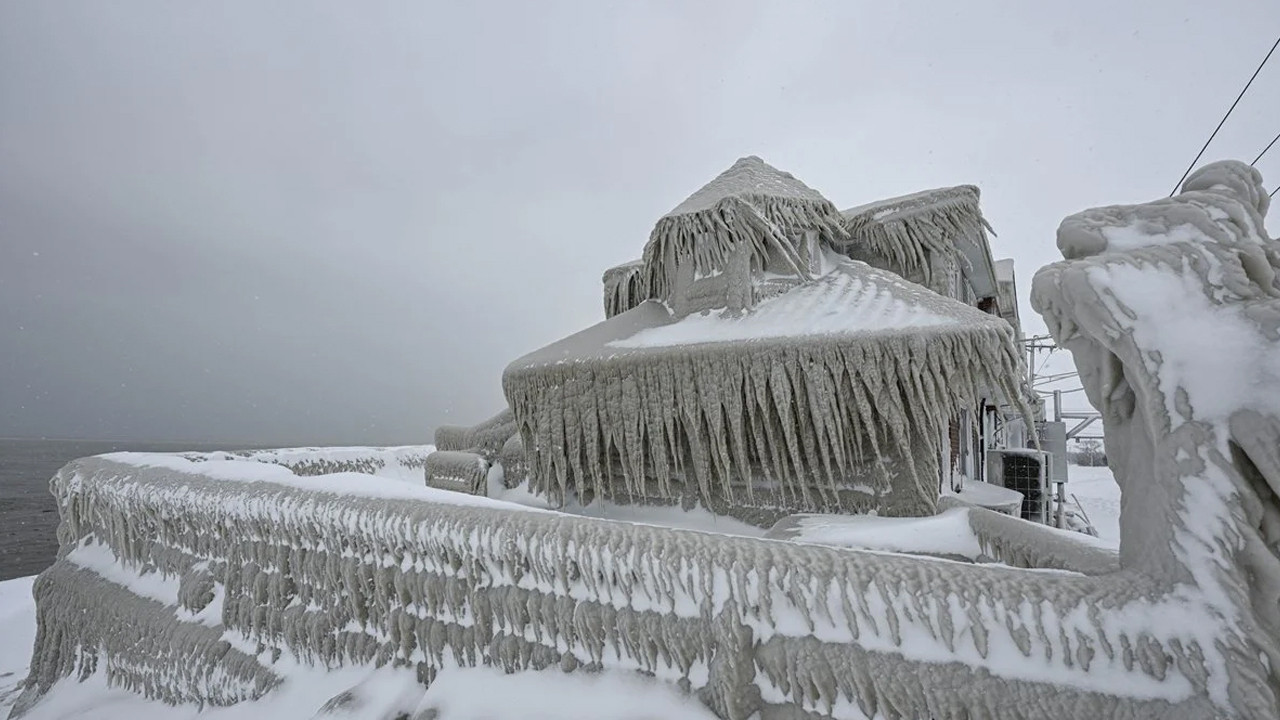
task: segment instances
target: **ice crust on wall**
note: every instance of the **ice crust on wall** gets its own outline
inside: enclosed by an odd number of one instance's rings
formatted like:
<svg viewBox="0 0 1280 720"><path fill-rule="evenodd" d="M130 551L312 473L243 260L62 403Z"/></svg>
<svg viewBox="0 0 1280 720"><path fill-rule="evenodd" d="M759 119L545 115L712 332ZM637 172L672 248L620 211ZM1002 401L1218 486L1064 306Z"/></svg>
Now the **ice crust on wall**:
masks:
<svg viewBox="0 0 1280 720"><path fill-rule="evenodd" d="M62 469L52 484L62 511L60 560L37 583L39 629L25 707L64 675L101 670L113 682L171 702L227 702L260 696L274 685L273 660L281 655L324 666L359 663L413 667L425 683L442 667L488 664L506 670L535 668L639 670L697 694L723 718L800 717L980 718L1073 717L1193 718L1232 714L1228 661L1217 641L1234 628L1234 616L1209 614L1210 602L1194 592L1172 592L1165 578L1138 568L1088 567L1087 549L1065 573L994 567L653 527L517 509L504 503L358 476L298 478L281 468L239 461L198 463L172 457L121 454L80 460ZM1053 547L1052 531L1030 525L1020 545ZM85 561L76 548L95 548L87 557L113 556L112 565ZM972 516L1017 521L973 508ZM114 594L153 595L105 603Z"/></svg>
<svg viewBox="0 0 1280 720"><path fill-rule="evenodd" d="M605 317L609 318L631 309L653 296L646 281L647 276L644 272L644 260L637 260L606 270L603 276Z"/></svg>
<svg viewBox="0 0 1280 720"><path fill-rule="evenodd" d="M957 408L974 403L983 392L1019 399L1020 362L1009 323L860 262L847 259L833 264L827 274L760 304L741 317L716 312L677 319L664 305L651 301L511 363L502 380L529 463L531 490L550 497L641 499L699 504L769 526L782 513L801 511L876 511L892 515L932 514L937 499L941 434ZM760 510L750 520L742 510Z"/></svg>
<svg viewBox="0 0 1280 720"><path fill-rule="evenodd" d="M499 455L504 445L516 432L515 418L510 409L504 409L487 420L475 426L440 426L435 433L435 446L437 450L454 451L468 451L478 453L490 461Z"/></svg>
<svg viewBox="0 0 1280 720"><path fill-rule="evenodd" d="M486 482L491 465L483 456L472 452L447 450L440 450L431 454L427 459L425 476L427 486L441 489L480 495L485 494Z"/></svg>

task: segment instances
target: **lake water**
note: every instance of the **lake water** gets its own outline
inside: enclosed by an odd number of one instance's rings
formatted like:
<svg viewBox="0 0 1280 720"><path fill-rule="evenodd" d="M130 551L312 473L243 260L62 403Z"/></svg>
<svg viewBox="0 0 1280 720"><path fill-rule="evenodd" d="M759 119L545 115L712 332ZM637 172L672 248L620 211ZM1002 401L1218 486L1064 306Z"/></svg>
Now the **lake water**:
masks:
<svg viewBox="0 0 1280 720"><path fill-rule="evenodd" d="M158 452L226 449L222 446L163 443L131 443L61 440L28 440L0 439L0 580L38 574L54 561L58 547L56 536L58 520L57 506L49 490L49 481L58 469L70 461L81 457L124 450Z"/></svg>

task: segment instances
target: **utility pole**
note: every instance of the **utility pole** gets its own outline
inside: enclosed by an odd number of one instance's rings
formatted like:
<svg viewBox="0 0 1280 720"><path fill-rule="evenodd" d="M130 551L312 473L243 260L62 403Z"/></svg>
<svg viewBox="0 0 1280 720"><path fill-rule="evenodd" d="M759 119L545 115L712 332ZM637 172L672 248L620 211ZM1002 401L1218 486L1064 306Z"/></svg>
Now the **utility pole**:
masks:
<svg viewBox="0 0 1280 720"><path fill-rule="evenodd" d="M1041 335L1026 338L1022 341L1026 348L1028 361L1027 376L1029 385L1034 387L1036 350L1056 350L1056 346L1051 335Z"/></svg>

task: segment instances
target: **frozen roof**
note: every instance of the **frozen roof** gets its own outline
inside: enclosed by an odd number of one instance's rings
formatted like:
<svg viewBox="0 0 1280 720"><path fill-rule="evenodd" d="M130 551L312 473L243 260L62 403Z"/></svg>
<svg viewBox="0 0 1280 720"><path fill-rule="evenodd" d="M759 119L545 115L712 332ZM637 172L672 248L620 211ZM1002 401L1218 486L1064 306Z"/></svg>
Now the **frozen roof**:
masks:
<svg viewBox="0 0 1280 720"><path fill-rule="evenodd" d="M657 221L644 250L645 282L655 297L666 297L678 264L692 258L697 273L707 273L722 269L732 251L744 245L760 261L772 255L790 262L799 274L804 274L799 257L800 230L813 230L823 239L833 244L843 240L846 234L840 214L831 202L790 174L772 167L756 156L749 156L741 159Z"/></svg>
<svg viewBox="0 0 1280 720"><path fill-rule="evenodd" d="M905 195L876 201L844 210L840 213L848 223L857 224L909 219L924 214L944 212L947 208L956 208L974 212L978 212L979 192L978 187L971 185L956 186L925 190Z"/></svg>
<svg viewBox="0 0 1280 720"><path fill-rule="evenodd" d="M992 328L1007 327L1005 321L901 278L895 273L847 259L824 276L799 285L778 296L763 300L740 317L728 317L720 310L676 319L662 303L646 303L517 360L511 367L528 367L581 362L593 363L638 353L644 354L678 346L732 345L744 348L755 344L830 343L834 345L890 343L904 336L964 336L974 332L983 335Z"/></svg>
<svg viewBox="0 0 1280 720"><path fill-rule="evenodd" d="M769 198L799 200L812 203L829 205L834 214L835 208L828 200L789 173L775 168L755 155L740 158L729 168L693 194L663 217L670 217L706 211L715 207L725 199L734 198L751 201Z"/></svg>
<svg viewBox="0 0 1280 720"><path fill-rule="evenodd" d="M845 241L848 245L863 244L872 252L896 264L904 270L920 270L927 284L931 284L930 255L950 257L958 253L965 261L963 265L975 291L981 298L997 293L985 232L992 230L980 212L978 188L970 184L928 190L878 201L847 209L841 213L849 236Z"/></svg>
<svg viewBox="0 0 1280 720"><path fill-rule="evenodd" d="M881 332L912 330L959 324L972 319L967 313L938 297L889 274L859 263L847 262L836 270L810 283L803 284L779 296L763 300L749 312L739 317L726 316L723 310L690 315L670 324L642 330L629 337L610 342L611 347L655 347L718 342L731 342L827 335L853 336Z"/></svg>
<svg viewBox="0 0 1280 720"><path fill-rule="evenodd" d="M816 482L833 498L865 451L897 457L895 481L883 475L881 487L913 488L903 506L931 511L936 496L940 435L953 411L994 392L1014 403L1021 376L1012 330L1005 321L859 261L847 260L819 277L799 284L735 317L718 310L678 318L662 302L650 301L513 361L504 371L503 388L530 448L535 491L562 496L571 489L607 497L613 472L620 469L625 492L634 496L675 496L674 476L708 505L716 497L735 499L732 478L750 478L762 468L797 508L810 510L831 506L809 492Z"/></svg>

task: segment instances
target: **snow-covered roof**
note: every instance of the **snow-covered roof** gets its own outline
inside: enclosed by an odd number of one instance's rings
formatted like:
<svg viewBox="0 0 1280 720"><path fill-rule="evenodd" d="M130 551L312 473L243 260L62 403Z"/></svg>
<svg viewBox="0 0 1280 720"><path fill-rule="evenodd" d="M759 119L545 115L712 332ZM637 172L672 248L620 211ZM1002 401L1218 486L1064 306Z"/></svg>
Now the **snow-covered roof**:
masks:
<svg viewBox="0 0 1280 720"><path fill-rule="evenodd" d="M930 189L895 197L875 201L847 209L840 213L849 223L859 224L870 222L885 222L908 219L941 212L948 208L954 208L966 211L977 211L980 191L973 185L958 186Z"/></svg>
<svg viewBox="0 0 1280 720"><path fill-rule="evenodd" d="M722 310L690 315L672 323L642 330L629 337L610 342L611 347L656 347L717 342L747 342L755 340L830 335L850 336L901 331L910 331L973 322L975 318L969 308L899 279L891 274L857 262L846 262L836 270L809 283L802 284L779 296L760 301L753 309L739 317L730 317Z"/></svg>
<svg viewBox="0 0 1280 720"><path fill-rule="evenodd" d="M671 217L701 212L712 209L726 199L733 198L749 201L758 201L766 199L789 199L818 204L832 205L827 199L788 172L782 171L770 165L757 156L751 155L739 159L729 168L687 198L663 217Z"/></svg>
<svg viewBox="0 0 1280 720"><path fill-rule="evenodd" d="M870 251L889 260L905 270L920 270L929 285L931 272L930 255L950 257L957 253L965 259L964 266L976 293L981 297L995 295L996 287L985 232L992 230L980 212L978 188L971 184L927 190L865 204L842 211L845 227L849 234L846 244L865 244Z"/></svg>
<svg viewBox="0 0 1280 720"><path fill-rule="evenodd" d="M743 244L750 248L752 255L762 261L772 254L789 261L800 275L804 274L798 248L802 230L812 230L829 243L843 241L846 234L840 214L832 203L789 173L774 168L754 155L741 159L657 221L645 247L644 255L646 283L656 297L665 297L679 262L692 258L697 274L707 274L722 269L731 253Z"/></svg>
<svg viewBox="0 0 1280 720"><path fill-rule="evenodd" d="M774 297L761 299L756 306L735 318L720 309L678 318L663 304L650 302L516 360L511 368L607 360L637 353L660 352L676 346L748 345L753 343L786 344L824 343L899 343L904 336L965 336L976 332L985 344L988 329L1008 328L1004 320L905 280L895 273L845 258L824 275L798 285Z"/></svg>
<svg viewBox="0 0 1280 720"><path fill-rule="evenodd" d="M1011 327L1003 320L860 261L846 259L823 274L771 298L763 298L737 316L719 309L679 316L662 303L652 300L513 361L503 373L504 392L531 443L540 491L561 496L570 489L605 496L605 472L589 469L608 462L620 463L627 494L675 493L666 483L672 472L691 473L688 487L706 504L735 496L727 478L752 477L754 463L767 468L787 496L787 509L809 511L828 506L807 494L813 482L823 483L833 498L865 448L880 448L900 461L898 480L868 469L879 488L869 497L900 514L932 512L936 492L939 433L955 410L994 392L1014 403L1021 374ZM649 474L659 479L658 491L637 485Z"/></svg>

